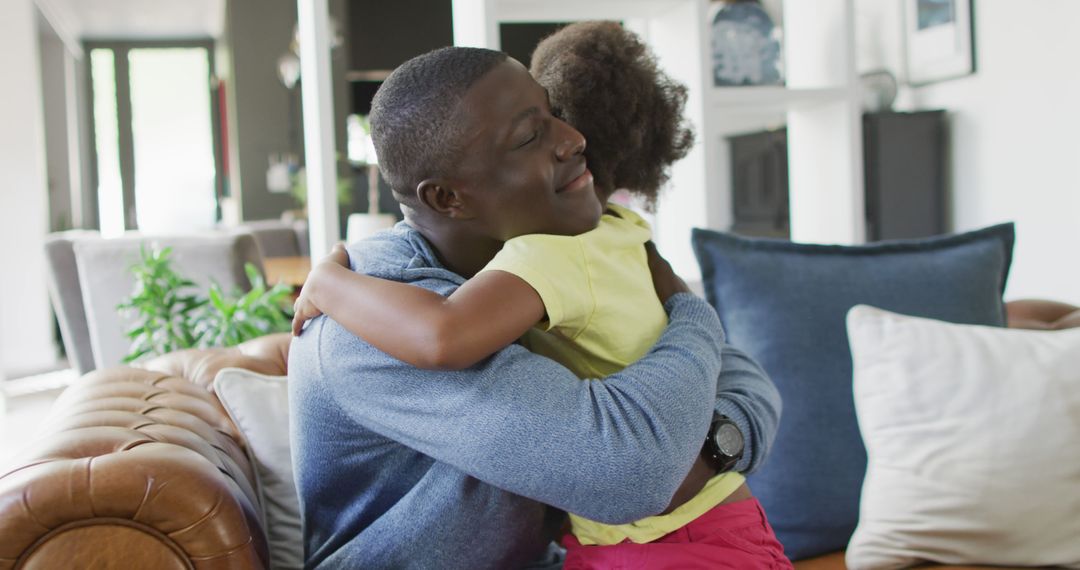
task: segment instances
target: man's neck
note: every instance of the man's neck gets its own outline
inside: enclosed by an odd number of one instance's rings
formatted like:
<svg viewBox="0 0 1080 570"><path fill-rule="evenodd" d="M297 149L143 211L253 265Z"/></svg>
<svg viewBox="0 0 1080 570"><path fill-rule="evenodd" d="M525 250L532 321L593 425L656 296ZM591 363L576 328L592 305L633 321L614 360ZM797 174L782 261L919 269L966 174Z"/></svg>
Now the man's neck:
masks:
<svg viewBox="0 0 1080 570"><path fill-rule="evenodd" d="M492 260L504 244L494 239L475 235L463 228L457 228L444 224L429 223L421 217L406 216L406 221L429 241L440 261L446 268L466 278L471 278Z"/></svg>

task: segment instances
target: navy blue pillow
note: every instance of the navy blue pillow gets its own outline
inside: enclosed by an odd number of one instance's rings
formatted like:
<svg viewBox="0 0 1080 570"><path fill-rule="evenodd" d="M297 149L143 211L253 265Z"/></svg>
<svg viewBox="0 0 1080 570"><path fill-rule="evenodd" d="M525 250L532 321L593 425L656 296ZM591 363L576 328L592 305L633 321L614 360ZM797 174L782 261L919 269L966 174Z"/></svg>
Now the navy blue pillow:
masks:
<svg viewBox="0 0 1080 570"><path fill-rule="evenodd" d="M748 480L789 556L794 560L845 549L857 522L859 498L867 460L855 417L852 390L852 366L845 325L846 312L856 304L865 304L904 314L960 323L1000 326L1006 324L1002 296L1011 262L1015 228L1009 223L959 235L856 246L806 245L777 240L751 239L695 228L691 240L702 271L707 299L718 310L730 343L755 357L775 382L784 401L783 416L768 462Z"/></svg>

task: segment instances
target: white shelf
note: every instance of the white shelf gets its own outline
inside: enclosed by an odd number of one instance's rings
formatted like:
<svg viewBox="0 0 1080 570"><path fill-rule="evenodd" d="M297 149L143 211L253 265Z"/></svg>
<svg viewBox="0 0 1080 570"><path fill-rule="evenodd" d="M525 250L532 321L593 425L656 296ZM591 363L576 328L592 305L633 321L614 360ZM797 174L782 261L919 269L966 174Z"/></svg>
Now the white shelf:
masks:
<svg viewBox="0 0 1080 570"><path fill-rule="evenodd" d="M781 86L749 86L745 87L710 87L707 96L707 135L721 138L783 127L787 124L789 112L810 110L820 106L836 103L843 103L849 95L845 88L788 88Z"/></svg>
<svg viewBox="0 0 1080 570"><path fill-rule="evenodd" d="M782 86L748 86L744 87L712 87L708 94L709 111L721 114L752 111L758 113L784 113L791 110L804 109L824 104L843 102L849 95L848 90L842 87L828 88L789 88Z"/></svg>
<svg viewBox="0 0 1080 570"><path fill-rule="evenodd" d="M679 5L697 0L498 0L494 0L495 18L501 22L550 22L577 21L599 19L617 20L636 19L648 19L664 13Z"/></svg>

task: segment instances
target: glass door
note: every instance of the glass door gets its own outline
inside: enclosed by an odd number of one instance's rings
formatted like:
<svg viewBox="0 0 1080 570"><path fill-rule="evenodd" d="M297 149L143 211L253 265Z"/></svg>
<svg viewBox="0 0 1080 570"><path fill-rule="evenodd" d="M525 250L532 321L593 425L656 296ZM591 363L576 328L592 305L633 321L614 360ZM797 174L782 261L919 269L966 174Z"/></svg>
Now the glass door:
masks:
<svg viewBox="0 0 1080 570"><path fill-rule="evenodd" d="M218 175L213 102L211 46L209 42L184 44L108 43L89 44L93 106L93 123L98 213L102 235L114 236L135 228L145 233L183 233L212 228L218 220Z"/></svg>

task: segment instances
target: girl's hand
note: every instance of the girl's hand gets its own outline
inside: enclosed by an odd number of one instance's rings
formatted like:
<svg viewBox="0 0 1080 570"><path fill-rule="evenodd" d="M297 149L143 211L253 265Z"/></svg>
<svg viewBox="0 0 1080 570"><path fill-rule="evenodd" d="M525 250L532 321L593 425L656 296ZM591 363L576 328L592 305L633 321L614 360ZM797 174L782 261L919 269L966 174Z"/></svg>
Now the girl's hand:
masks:
<svg viewBox="0 0 1080 570"><path fill-rule="evenodd" d="M350 258L343 242L338 242L333 246L331 251L319 264L334 263L347 268L350 268Z"/></svg>
<svg viewBox="0 0 1080 570"><path fill-rule="evenodd" d="M660 255L653 242L649 241L645 244L649 269L652 275L655 290L661 303L666 303L669 297L677 293L690 292L689 287L679 276L675 274L669 263Z"/></svg>
<svg viewBox="0 0 1080 570"><path fill-rule="evenodd" d="M294 315L292 321L292 334L298 337L301 333L305 322L322 314L322 312L311 299L312 295L310 294L312 283L310 277L303 287L300 294L294 304Z"/></svg>
<svg viewBox="0 0 1080 570"><path fill-rule="evenodd" d="M324 313L317 305L314 299L319 277L320 269L328 265L339 265L347 268L351 267L349 255L343 243L339 242L334 245L331 251L311 272L294 304L294 314L292 322L292 332L294 336L300 336L305 322Z"/></svg>

